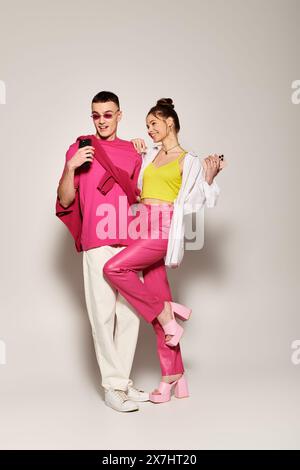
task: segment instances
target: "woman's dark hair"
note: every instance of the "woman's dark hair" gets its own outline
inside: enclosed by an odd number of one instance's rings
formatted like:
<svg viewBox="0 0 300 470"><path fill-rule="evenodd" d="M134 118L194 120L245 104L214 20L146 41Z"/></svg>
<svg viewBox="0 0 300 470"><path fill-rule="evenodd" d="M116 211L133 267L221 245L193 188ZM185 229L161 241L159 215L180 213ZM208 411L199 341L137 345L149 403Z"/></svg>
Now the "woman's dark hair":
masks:
<svg viewBox="0 0 300 470"><path fill-rule="evenodd" d="M158 100L155 106L151 108L147 115L148 117L151 113L152 114L157 117L162 117L166 119L169 117L173 118L176 133L177 132L178 133L180 129L180 125L178 116L174 108L173 100L170 98L163 98Z"/></svg>
<svg viewBox="0 0 300 470"><path fill-rule="evenodd" d="M120 108L118 96L112 92L108 91L102 91L97 94L94 97L92 101L92 103L97 103L101 102L102 103L110 101L114 102L117 106L119 108Z"/></svg>

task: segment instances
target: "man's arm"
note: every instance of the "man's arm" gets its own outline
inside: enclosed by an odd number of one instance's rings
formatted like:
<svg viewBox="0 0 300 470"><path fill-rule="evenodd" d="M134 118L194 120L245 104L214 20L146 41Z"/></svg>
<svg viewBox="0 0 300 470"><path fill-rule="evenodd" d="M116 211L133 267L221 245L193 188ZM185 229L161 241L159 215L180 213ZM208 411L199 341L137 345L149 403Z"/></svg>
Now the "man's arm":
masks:
<svg viewBox="0 0 300 470"><path fill-rule="evenodd" d="M66 154L66 160L64 170L58 186L57 193L58 198L61 205L66 209L75 199L76 191L79 186L79 175L75 175L75 170L87 161L92 162L94 157L94 147L88 146L82 148L78 148L78 143L74 143L76 144L71 145L69 149Z"/></svg>
<svg viewBox="0 0 300 470"><path fill-rule="evenodd" d="M138 155L135 166L134 171L132 177L132 179L135 185L137 185L137 183L140 171L142 164L142 158Z"/></svg>
<svg viewBox="0 0 300 470"><path fill-rule="evenodd" d="M138 155L133 174L132 179L136 188L137 192L139 195L137 195L137 202L140 202L140 195L141 192L139 188L138 187L138 179L142 164L142 157L139 155Z"/></svg>
<svg viewBox="0 0 300 470"><path fill-rule="evenodd" d="M59 199L60 204L65 208L66 208L74 201L76 192L76 188L74 187L74 183L75 169L70 168L67 161L64 172L59 184L57 191L57 195Z"/></svg>

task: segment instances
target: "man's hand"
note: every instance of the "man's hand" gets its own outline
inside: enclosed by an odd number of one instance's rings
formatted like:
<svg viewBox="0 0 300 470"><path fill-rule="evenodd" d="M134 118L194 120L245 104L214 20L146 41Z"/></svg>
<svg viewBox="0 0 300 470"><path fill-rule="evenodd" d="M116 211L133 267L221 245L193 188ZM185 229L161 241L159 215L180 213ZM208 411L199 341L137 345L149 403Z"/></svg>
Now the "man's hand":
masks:
<svg viewBox="0 0 300 470"><path fill-rule="evenodd" d="M146 153L147 147L144 140L140 138L135 138L137 139L131 139L131 141L133 144L136 150L139 154Z"/></svg>
<svg viewBox="0 0 300 470"><path fill-rule="evenodd" d="M70 171L74 171L84 163L88 161L88 162L92 162L94 158L94 156L95 148L91 146L84 146L86 147L79 148L72 158L68 161L67 166Z"/></svg>

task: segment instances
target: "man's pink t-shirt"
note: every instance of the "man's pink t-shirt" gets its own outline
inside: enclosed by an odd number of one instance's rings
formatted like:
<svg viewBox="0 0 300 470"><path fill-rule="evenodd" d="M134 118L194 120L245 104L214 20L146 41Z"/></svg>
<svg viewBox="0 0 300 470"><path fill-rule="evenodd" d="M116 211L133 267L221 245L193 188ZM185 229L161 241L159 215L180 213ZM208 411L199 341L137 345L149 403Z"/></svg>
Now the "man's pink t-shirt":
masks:
<svg viewBox="0 0 300 470"><path fill-rule="evenodd" d="M80 199L80 204L83 218L82 222L81 243L84 251L101 246L117 244L126 246L131 244L132 240L128 235L128 226L134 217L131 213L130 208L126 194L119 185L115 182L111 190L106 194L102 194L97 187L102 177L106 171L98 162L95 156L88 170L74 176L74 186L79 189ZM117 137L113 140L109 141L101 140L101 144L113 164L126 171L136 185L142 162L141 156L137 153L132 143ZM66 162L72 158L77 151L79 143L77 142L70 146L66 154Z"/></svg>

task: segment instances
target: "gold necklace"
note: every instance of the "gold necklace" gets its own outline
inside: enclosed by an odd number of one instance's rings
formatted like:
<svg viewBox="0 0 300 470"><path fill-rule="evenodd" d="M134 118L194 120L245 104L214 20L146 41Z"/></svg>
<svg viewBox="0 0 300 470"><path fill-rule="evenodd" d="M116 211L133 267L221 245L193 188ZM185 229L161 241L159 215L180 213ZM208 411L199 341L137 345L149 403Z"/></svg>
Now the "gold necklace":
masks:
<svg viewBox="0 0 300 470"><path fill-rule="evenodd" d="M167 150L166 151L162 145L162 149L164 150L166 156L168 153L168 152L178 146L180 145L178 144L173 147Z"/></svg>

